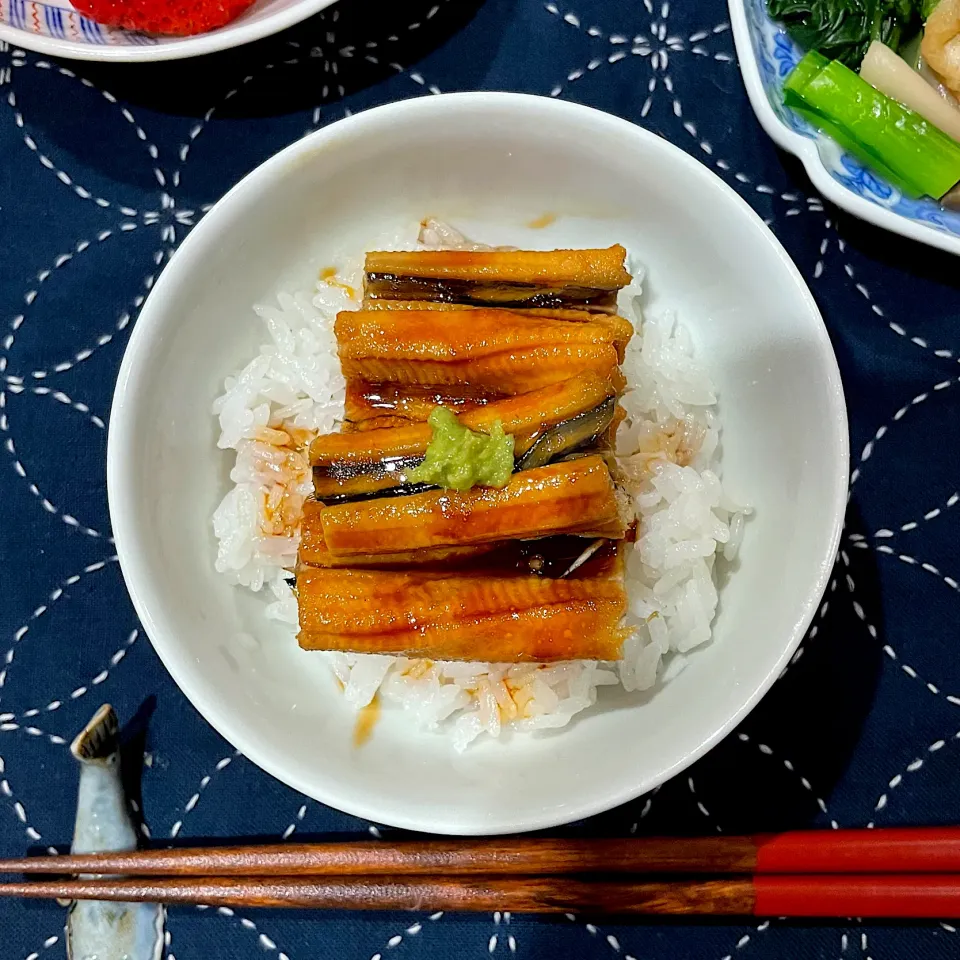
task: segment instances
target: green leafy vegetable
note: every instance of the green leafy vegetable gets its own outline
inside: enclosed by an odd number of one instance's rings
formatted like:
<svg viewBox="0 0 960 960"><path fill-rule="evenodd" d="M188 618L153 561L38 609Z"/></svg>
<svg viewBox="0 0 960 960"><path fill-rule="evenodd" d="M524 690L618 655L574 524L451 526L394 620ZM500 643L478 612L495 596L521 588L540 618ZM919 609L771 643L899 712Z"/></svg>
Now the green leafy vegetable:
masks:
<svg viewBox="0 0 960 960"><path fill-rule="evenodd" d="M960 145L918 114L879 92L838 61L827 61L817 52L806 55L787 79L784 88L784 102L804 114L814 124L835 138L840 144L908 194L940 198L960 181Z"/></svg>
<svg viewBox="0 0 960 960"><path fill-rule="evenodd" d="M428 421L433 431L424 462L406 474L406 481L413 483L425 482L460 491L479 485L499 488L505 486L514 468L514 436L505 434L501 421L495 420L488 433L475 432L460 424L454 413L439 405L431 412Z"/></svg>
<svg viewBox="0 0 960 960"><path fill-rule="evenodd" d="M789 34L806 51L814 50L854 68L859 65L871 41L878 40L896 51L918 31L921 25L923 0L767 0L771 16L783 22Z"/></svg>

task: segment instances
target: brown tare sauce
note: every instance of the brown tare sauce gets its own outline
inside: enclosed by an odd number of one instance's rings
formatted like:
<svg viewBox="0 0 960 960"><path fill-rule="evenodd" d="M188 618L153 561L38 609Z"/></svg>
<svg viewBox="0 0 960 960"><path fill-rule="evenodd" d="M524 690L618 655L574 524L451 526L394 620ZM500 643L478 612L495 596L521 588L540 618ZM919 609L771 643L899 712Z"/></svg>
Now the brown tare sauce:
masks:
<svg viewBox="0 0 960 960"><path fill-rule="evenodd" d="M496 397L467 389L446 393L435 388L419 387L402 387L392 384L373 384L358 380L349 380L346 386L345 411L347 420L352 422L354 429L368 429L367 420L377 420L377 426L400 425L405 417L408 421L425 421L436 405L442 405L458 414L480 407Z"/></svg>
<svg viewBox="0 0 960 960"><path fill-rule="evenodd" d="M371 736L381 713L381 705L379 696L375 695L371 702L362 708L358 713L354 731L353 742L354 747L358 748L363 746Z"/></svg>
<svg viewBox="0 0 960 960"><path fill-rule="evenodd" d="M308 431L293 427L280 429L264 426L254 438L283 456L279 463L269 454L260 459L260 470L275 477L275 481L268 486L265 478L262 531L269 536L293 536L299 524L304 499L298 488L309 473L310 467L306 449L313 435Z"/></svg>
<svg viewBox="0 0 960 960"><path fill-rule="evenodd" d="M341 289L352 299L358 299L357 291L351 286L336 279L338 272L337 268L333 266L329 266L321 269L319 275L319 279L324 282Z"/></svg>
<svg viewBox="0 0 960 960"><path fill-rule="evenodd" d="M558 535L540 539L511 541L469 560L447 562L436 567L438 572L449 572L455 568L467 574L472 570L485 575L502 576L534 574L546 578L560 578L597 538L583 537L572 535ZM608 540L601 546L571 576L575 578L589 578L613 571L617 558L617 541ZM423 565L420 570L431 570L433 565Z"/></svg>
<svg viewBox="0 0 960 960"><path fill-rule="evenodd" d="M557 216L552 213L545 213L529 222L525 225L530 229L543 229L549 227L557 220Z"/></svg>
<svg viewBox="0 0 960 960"><path fill-rule="evenodd" d="M593 542L590 538L563 535L536 540L518 542L514 563L516 570L554 578L561 577ZM578 578L596 575L613 562L616 557L616 541L606 541L572 574Z"/></svg>

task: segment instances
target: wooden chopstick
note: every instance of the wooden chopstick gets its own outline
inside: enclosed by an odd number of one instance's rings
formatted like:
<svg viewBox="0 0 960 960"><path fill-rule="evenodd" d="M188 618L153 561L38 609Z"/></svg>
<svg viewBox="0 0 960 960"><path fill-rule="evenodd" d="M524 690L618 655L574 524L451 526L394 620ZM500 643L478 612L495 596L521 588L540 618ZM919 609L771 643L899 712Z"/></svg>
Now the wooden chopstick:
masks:
<svg viewBox="0 0 960 960"><path fill-rule="evenodd" d="M628 915L675 915L792 917L877 917L900 919L960 917L960 875L927 875L763 876L700 880L637 882L587 881L566 877L480 877L348 878L234 877L81 880L0 884L0 896L154 902L248 908L256 907L359 910L494 911Z"/></svg>
<svg viewBox="0 0 960 960"><path fill-rule="evenodd" d="M295 876L376 877L427 876L619 874L735 874L960 873L960 827L807 831L749 837L639 837L611 839L515 838L484 841L439 840L435 841L318 843L188 848L0 860L0 873L150 876Z"/></svg>

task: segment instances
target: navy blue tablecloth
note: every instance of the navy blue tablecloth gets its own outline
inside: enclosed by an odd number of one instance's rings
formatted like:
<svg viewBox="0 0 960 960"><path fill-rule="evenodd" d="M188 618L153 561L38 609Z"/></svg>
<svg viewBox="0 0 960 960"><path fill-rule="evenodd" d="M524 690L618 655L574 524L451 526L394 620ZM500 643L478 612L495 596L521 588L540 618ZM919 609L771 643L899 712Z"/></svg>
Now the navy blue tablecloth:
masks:
<svg viewBox="0 0 960 960"><path fill-rule="evenodd" d="M777 151L757 124L744 95L724 5L718 0L555 0L419 0L388 5L346 0L321 16L261 44L194 62L128 67L58 62L0 45L0 695L0 853L69 843L77 773L64 745L105 699L125 717L149 711L142 805L154 837L284 836L377 831L377 827L325 808L272 781L215 734L182 697L154 655L127 598L112 546L104 480L105 430L118 364L140 306L165 261L211 202L262 160L312 129L385 101L456 90L505 89L569 98L618 114L661 134L711 167L765 218L796 260L823 310L839 358L850 411L855 482L843 544L829 593L798 659L741 729L687 773L655 794L567 831L582 833L755 831L807 826L960 823L960 682L958 500L960 485L960 261L862 225L823 203L795 161ZM167 919L170 958L246 957L441 960L452 956L664 960L684 958L943 958L960 956L960 936L947 921L914 924L678 923L603 925L522 916L237 914L176 908ZM0 903L0 959L62 958L64 911L54 904Z"/></svg>

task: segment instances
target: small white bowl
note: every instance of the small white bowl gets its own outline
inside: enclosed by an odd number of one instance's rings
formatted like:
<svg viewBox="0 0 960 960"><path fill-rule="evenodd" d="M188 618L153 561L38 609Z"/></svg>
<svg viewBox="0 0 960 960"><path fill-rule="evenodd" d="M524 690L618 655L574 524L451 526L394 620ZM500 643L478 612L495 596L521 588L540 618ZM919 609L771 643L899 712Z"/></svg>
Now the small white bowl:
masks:
<svg viewBox="0 0 960 960"><path fill-rule="evenodd" d="M330 126L290 146L249 175L207 214L172 259L143 308L124 357L113 407L108 448L108 487L113 529L126 582L146 631L175 680L205 718L251 760L299 791L351 814L400 827L450 834L489 834L531 830L583 818L630 800L680 772L733 729L781 673L812 619L835 558L845 503L849 452L845 408L835 357L816 305L787 254L751 209L710 171L668 142L620 119L571 103L515 94L475 93L421 98L374 109ZM557 734L513 736L508 742L480 741L458 756L445 736L415 731L404 717L386 711L367 745L353 746L354 720L320 656L300 651L290 633L264 619L264 601L228 585L215 573L211 513L227 489L231 452L218 451L210 406L226 377L245 363L265 337L250 305L310 280L342 250L362 251L374 235L427 214L457 223L486 221L485 240L506 231L514 243L523 224L548 212L564 216L536 237L538 246L623 242L647 267L650 307L675 307L693 335L721 394L724 475L732 494L754 505L738 566L724 586L713 641L674 679L650 695L609 697Z"/></svg>
<svg viewBox="0 0 960 960"><path fill-rule="evenodd" d="M330 6L336 0L259 0L236 20L216 30L190 37L164 37L141 34L101 25L75 10L68 0L0 0L0 41L46 55L81 60L123 62L163 61L203 55L239 46L271 35L292 26Z"/></svg>

